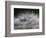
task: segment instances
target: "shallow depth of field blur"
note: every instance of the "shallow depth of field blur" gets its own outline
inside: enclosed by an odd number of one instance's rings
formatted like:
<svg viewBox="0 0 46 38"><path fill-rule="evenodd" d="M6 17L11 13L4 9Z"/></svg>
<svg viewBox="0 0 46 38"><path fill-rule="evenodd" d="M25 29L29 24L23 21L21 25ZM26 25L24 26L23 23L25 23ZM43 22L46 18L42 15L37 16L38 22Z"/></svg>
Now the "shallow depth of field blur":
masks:
<svg viewBox="0 0 46 38"><path fill-rule="evenodd" d="M39 9L30 9L18 8L14 8L14 27L15 31L17 29L39 29Z"/></svg>

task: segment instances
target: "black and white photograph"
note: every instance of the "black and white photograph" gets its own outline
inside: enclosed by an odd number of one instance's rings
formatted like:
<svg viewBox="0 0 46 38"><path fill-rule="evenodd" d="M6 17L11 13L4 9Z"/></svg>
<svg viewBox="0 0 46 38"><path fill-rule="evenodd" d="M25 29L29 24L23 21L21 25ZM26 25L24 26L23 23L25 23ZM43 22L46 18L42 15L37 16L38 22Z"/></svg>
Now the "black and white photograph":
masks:
<svg viewBox="0 0 46 38"><path fill-rule="evenodd" d="M39 29L39 9L31 9L19 8L14 8L14 30L18 30L22 29L20 30L25 29Z"/></svg>
<svg viewBox="0 0 46 38"><path fill-rule="evenodd" d="M14 37L23 36L27 36L40 35L44 35L44 16L45 18L44 13L45 7L44 9L45 4L44 3L40 3L30 2L26 2L12 1L6 1L6 6L5 4L6 10L6 15L5 13L6 17L6 21L5 19L6 23L5 21L6 25L6 35L5 33L6 37Z"/></svg>

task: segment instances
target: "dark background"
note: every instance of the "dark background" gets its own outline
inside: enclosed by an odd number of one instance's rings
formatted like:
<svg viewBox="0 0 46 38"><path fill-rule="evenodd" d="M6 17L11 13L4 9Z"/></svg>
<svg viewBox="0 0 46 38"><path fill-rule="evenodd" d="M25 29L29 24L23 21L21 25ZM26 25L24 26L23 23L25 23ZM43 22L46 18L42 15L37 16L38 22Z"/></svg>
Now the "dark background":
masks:
<svg viewBox="0 0 46 38"><path fill-rule="evenodd" d="M19 8L14 8L14 15L16 18L19 14L29 12L27 13L31 13L38 14L39 17L39 9L31 9Z"/></svg>

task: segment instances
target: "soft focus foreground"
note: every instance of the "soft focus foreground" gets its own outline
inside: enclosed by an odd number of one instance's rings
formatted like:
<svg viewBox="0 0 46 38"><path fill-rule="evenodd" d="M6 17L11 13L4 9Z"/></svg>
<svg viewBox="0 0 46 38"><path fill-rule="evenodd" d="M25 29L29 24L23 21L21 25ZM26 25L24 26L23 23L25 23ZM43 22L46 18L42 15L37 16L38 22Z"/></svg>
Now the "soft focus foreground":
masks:
<svg viewBox="0 0 46 38"><path fill-rule="evenodd" d="M21 14L17 16L19 17L15 18L14 16L14 29L38 29L39 27L39 18L37 14L35 16L33 13L29 14L31 13L27 13L25 14Z"/></svg>

